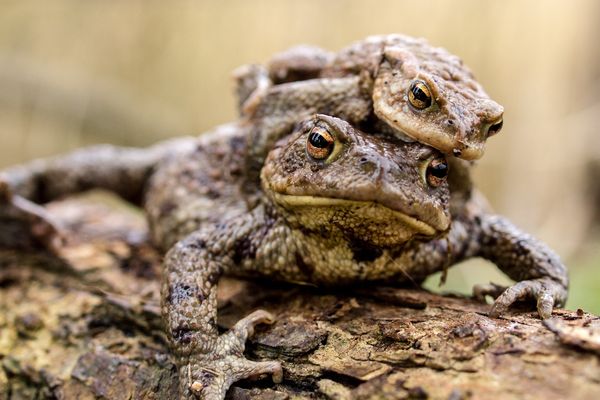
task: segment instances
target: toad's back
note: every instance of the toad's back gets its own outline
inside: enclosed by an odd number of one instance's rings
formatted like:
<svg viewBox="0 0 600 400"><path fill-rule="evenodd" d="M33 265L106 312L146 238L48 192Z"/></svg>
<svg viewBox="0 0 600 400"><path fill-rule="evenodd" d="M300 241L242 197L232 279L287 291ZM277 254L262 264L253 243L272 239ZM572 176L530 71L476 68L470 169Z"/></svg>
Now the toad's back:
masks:
<svg viewBox="0 0 600 400"><path fill-rule="evenodd" d="M236 124L226 124L218 127L214 130L201 136L194 147L185 153L173 154L160 163L149 181L144 204L151 231L153 241L165 250L181 239L197 229L204 223L215 223L247 212L247 204L240 190L242 178L246 139L245 130Z"/></svg>

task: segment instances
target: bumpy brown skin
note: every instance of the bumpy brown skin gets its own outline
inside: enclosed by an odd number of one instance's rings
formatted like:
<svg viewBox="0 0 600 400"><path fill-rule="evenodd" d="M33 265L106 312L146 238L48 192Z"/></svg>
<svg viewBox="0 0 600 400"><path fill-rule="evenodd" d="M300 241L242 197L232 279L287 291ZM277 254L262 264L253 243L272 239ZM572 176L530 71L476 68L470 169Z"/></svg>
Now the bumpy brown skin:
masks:
<svg viewBox="0 0 600 400"><path fill-rule="evenodd" d="M430 274L467 258L481 256L495 263L512 278L521 281L501 294L494 304L492 314L500 313L517 299L529 297L536 299L541 317L548 317L553 306L564 304L568 284L565 268L553 252L500 217L486 214L472 202L469 208L448 227L448 184L442 181L438 187L430 187L422 174L432 156L440 156L437 152L418 143L404 143L384 135L365 134L332 117L318 116L306 120L291 138L278 144L270 154L262 171L263 192L255 194L252 208L243 196L247 128L236 124L223 126L193 142L188 140L144 150L105 147L94 150L83 150L66 157L37 162L3 172L4 181L9 182L14 192L36 202L46 201L95 186L107 188L128 199L145 204L156 244L170 249L165 258L166 270L162 296L167 331L179 369L182 398L222 399L232 382L250 376L271 373L276 381L281 379L281 368L278 362L255 363L242 357L245 341L257 323L271 322L271 317L266 311L257 311L239 322L229 333L219 336L216 326L216 286L222 273L325 285L344 285L369 281L400 282L409 280L420 281ZM307 136L315 126L327 129L336 139L333 156L317 162L306 154ZM5 184L0 211L15 207L14 196ZM45 188L60 170L64 172L60 190ZM483 287L478 294L495 293L497 288ZM97 172L104 168L112 174Z"/></svg>
<svg viewBox="0 0 600 400"><path fill-rule="evenodd" d="M324 69L330 64L335 55L316 46L300 45L289 49L272 57L269 62L269 77L272 82L277 84L311 79L319 77Z"/></svg>

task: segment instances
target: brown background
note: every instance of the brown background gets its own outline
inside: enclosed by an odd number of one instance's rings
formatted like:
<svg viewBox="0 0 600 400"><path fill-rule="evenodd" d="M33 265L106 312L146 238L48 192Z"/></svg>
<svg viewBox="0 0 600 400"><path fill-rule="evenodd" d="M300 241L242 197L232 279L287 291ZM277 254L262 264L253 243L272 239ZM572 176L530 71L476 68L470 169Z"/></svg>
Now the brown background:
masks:
<svg viewBox="0 0 600 400"><path fill-rule="evenodd" d="M398 1L296 1L288 0L168 1L77 1L57 0L52 2L32 1L3 1L0 7L0 168L42 156L52 155L92 143L105 142L143 146L167 137L200 132L235 118L230 72L240 64L266 61L270 55L292 45L307 43L335 50L370 34L398 32L422 37L463 57L491 96L505 106L505 128L499 136L491 139L485 157L476 165L476 182L497 210L556 249L571 269L572 284L569 307L600 313L600 231L593 224L592 214L596 205L589 193L599 183L590 177L590 163L600 159L600 139L596 131L600 125L600 2L592 0L564 1ZM475 260L452 270L444 290L468 291L472 283L489 281L508 282L491 265ZM431 278L427 287L437 288L438 277Z"/></svg>

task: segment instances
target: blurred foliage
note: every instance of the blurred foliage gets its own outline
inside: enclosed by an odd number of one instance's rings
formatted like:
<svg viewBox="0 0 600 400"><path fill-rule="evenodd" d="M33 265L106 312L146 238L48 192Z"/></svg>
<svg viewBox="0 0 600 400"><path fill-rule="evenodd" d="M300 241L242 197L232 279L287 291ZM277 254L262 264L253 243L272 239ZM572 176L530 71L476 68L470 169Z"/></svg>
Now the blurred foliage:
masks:
<svg viewBox="0 0 600 400"><path fill-rule="evenodd" d="M589 0L426 1L391 0L377 1L297 1L287 0L171 1L167 2L55 0L51 2L4 0L0 8L0 167L98 142L143 146L164 138L203 131L236 117L230 75L233 68L246 63L266 61L272 54L295 44L308 43L335 50L371 34L398 32L422 37L461 56L494 99L506 106L505 127L501 135L490 140L488 150L476 169L476 181L498 212L511 218L515 223L549 243L569 264L573 281L569 306L600 313L600 254L597 250L600 240L590 223L596 205L587 186L599 184L588 176L589 159L600 160L600 140L595 132L600 123L600 56L596 38L600 37L600 2ZM483 262L471 262L451 271L445 289L467 291L472 283L505 278Z"/></svg>

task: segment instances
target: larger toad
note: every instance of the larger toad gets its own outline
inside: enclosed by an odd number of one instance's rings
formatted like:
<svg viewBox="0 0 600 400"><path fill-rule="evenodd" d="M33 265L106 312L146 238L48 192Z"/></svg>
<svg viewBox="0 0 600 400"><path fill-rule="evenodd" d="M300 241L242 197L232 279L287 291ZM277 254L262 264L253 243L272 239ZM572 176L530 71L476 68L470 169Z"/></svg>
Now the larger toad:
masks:
<svg viewBox="0 0 600 400"><path fill-rule="evenodd" d="M237 323L229 332L219 336L217 329L216 287L222 273L325 285L347 285L367 281L400 282L408 280L418 281L463 259L481 256L493 262L517 283L499 296L490 311L495 317L518 299L536 299L539 315L548 318L554 306L565 303L568 282L565 269L556 255L543 244L518 230L502 217L487 214L473 202L464 213L450 221L446 160L440 152L416 142L408 143L378 132L363 133L340 119L319 115L303 120L293 134L273 148L261 172L261 190L252 196L258 201L247 202L243 191L247 127L237 124L223 126L197 140L187 139L161 144L149 149L126 149L107 146L84 149L67 156L36 162L4 171L0 214L16 219L31 215L39 223L43 216L32 202L43 202L93 187L106 188L145 208L156 244L167 249L161 305L167 332L180 373L181 398L223 399L229 386L239 379L270 372L276 381L283 378L279 362L254 362L243 358L244 344L257 323L273 321L270 314L260 309ZM11 233L0 230L0 242Z"/></svg>

